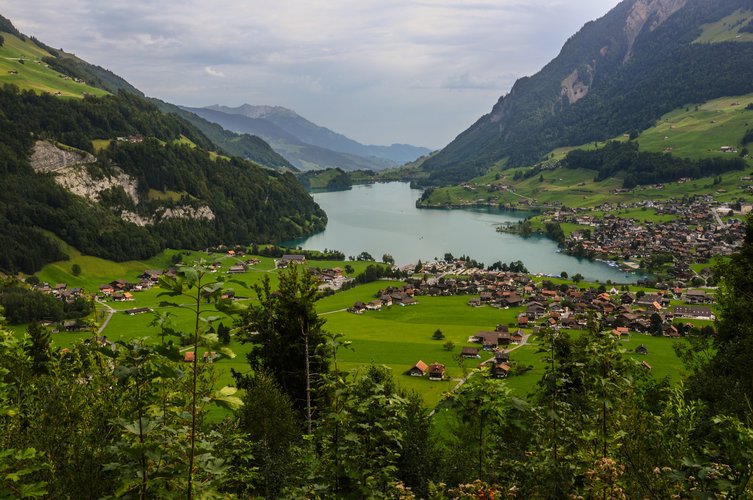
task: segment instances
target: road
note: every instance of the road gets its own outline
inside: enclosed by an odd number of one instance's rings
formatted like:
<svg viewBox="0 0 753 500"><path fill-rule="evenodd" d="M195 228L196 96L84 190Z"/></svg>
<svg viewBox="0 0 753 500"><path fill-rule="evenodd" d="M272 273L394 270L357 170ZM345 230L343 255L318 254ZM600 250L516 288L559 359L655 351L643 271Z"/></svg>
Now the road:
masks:
<svg viewBox="0 0 753 500"><path fill-rule="evenodd" d="M102 301L98 298L96 298L95 301L107 309L107 317L106 317L97 331L97 334L100 336L107 326L111 318L117 311L108 304Z"/></svg>

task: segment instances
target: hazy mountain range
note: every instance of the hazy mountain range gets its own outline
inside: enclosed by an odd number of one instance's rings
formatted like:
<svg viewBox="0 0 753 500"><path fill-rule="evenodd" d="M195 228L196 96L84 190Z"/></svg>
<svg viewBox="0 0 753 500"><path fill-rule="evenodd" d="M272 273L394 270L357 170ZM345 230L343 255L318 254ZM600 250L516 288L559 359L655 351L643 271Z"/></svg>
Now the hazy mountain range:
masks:
<svg viewBox="0 0 753 500"><path fill-rule="evenodd" d="M412 161L431 152L426 148L402 144L394 144L389 146L365 145L336 132L311 122L289 109L277 106L254 106L246 104L234 108L218 105L214 105L203 108L183 108L189 111L234 132L252 134L261 137L292 164L302 170L329 168L340 168L344 170L373 169L379 170Z"/></svg>

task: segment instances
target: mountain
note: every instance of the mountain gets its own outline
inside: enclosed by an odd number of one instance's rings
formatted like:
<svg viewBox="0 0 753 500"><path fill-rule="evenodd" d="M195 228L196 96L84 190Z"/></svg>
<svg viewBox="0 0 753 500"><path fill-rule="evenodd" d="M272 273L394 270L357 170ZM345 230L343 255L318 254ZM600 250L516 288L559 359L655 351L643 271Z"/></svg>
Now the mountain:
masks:
<svg viewBox="0 0 753 500"><path fill-rule="evenodd" d="M363 145L343 135L312 123L291 110L277 106L254 106L246 104L236 108L215 105L202 108L183 108L189 111L232 131L257 135L269 142L276 150L301 170L317 170L331 168L339 168L343 170L381 170L411 161L430 152L427 148L398 144L386 146Z"/></svg>
<svg viewBox="0 0 753 500"><path fill-rule="evenodd" d="M241 157L269 168L285 171L297 171L299 170L278 153L265 141L258 136L245 133L239 134L226 129L214 122L205 119L183 108L154 98L148 99L164 112L176 114L190 123L207 136L215 145L228 154Z"/></svg>
<svg viewBox="0 0 753 500"><path fill-rule="evenodd" d="M177 113L165 113L119 77L79 59L71 58L19 33L6 18L0 18L0 71L8 84L0 88L0 183L7 188L0 191L0 271L33 273L46 263L66 258L56 242L60 239L87 254L115 260L145 259L165 248L203 248L218 244L276 242L303 236L324 228L327 217L291 173L275 171L239 157L228 157L207 135ZM276 156L262 140L240 135L237 139L249 147L256 141Z"/></svg>
<svg viewBox="0 0 753 500"><path fill-rule="evenodd" d="M297 168L304 171L332 168L339 168L343 170L379 170L396 165L392 161L374 157L367 158L359 156L335 151L306 143L271 122L263 119L248 117L243 115L226 113L212 109L182 107L185 111L190 112L204 119L217 124L228 130L238 133L257 135L269 143L275 151L279 153Z"/></svg>
<svg viewBox="0 0 753 500"><path fill-rule="evenodd" d="M373 145L364 145L343 135L313 123L289 109L278 106L256 106L245 104L236 108L214 105L206 108L232 114L238 114L253 118L262 119L272 123L306 143L339 152L365 157L374 157L387 159L399 164L407 163L431 152L429 149L405 144L393 144L389 146Z"/></svg>
<svg viewBox="0 0 753 500"><path fill-rule="evenodd" d="M484 173L493 165L503 163L510 167L536 163L552 149L605 140L627 132L644 130L652 126L664 114L674 109L724 96L743 95L753 90L753 37L749 29L753 20L753 10L749 0L624 0L602 18L588 23L565 43L558 56L535 75L519 79L508 94L500 98L489 114L483 116L436 155L426 160L420 168L428 174L427 185L438 185L463 181Z"/></svg>

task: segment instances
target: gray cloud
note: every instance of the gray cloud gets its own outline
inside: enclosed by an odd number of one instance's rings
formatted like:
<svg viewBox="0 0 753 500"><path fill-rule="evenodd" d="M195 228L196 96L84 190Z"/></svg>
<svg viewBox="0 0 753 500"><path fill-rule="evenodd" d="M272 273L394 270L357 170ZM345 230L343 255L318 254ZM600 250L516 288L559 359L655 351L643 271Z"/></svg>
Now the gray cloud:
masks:
<svg viewBox="0 0 753 500"><path fill-rule="evenodd" d="M20 30L55 47L62 47L89 61L115 71L149 95L180 104L272 104L290 107L311 120L368 143L406 142L433 147L443 146L480 116L488 112L500 96L509 90L517 77L533 74L555 56L566 39L588 21L604 15L618 0L583 0L577 3L560 0L429 1L425 0L258 0L249 3L230 0L134 0L119 3L96 0L68 0L63 8L58 0L31 0L4 7L2 14L11 19Z"/></svg>

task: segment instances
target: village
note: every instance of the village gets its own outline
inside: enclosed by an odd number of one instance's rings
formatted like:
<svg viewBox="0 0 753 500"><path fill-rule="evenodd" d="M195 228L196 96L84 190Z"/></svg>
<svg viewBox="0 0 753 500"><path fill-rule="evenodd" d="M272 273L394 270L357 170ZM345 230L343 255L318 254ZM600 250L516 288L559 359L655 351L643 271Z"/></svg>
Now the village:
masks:
<svg viewBox="0 0 753 500"><path fill-rule="evenodd" d="M420 307L420 296L435 297L469 295L468 306L474 308L487 307L515 311L515 321L508 324L498 324L487 331L469 332L468 342L479 346L463 346L459 357L479 359L484 351L491 356L478 366L488 365L493 377L504 378L511 374L510 347L523 345L530 335L541 334L543 329L580 331L587 330L591 319L598 319L602 328L619 338L635 335L647 335L679 338L698 326L699 322L712 322L715 318L713 308L715 296L705 290L676 287L648 292L642 289L632 293L627 286L585 286L563 283L558 285L547 279L537 280L526 273L498 272L475 268L465 268L462 261L448 263L440 261L427 264L403 285L390 286L380 290L372 301L356 301L348 311L357 315L373 313L396 306L405 307ZM411 376L429 375L428 380L437 381L444 379L445 365L435 362L428 364L419 359L406 373ZM648 363L643 363L647 369L652 369ZM437 275L430 272L441 270ZM639 346L643 352L646 346Z"/></svg>
<svg viewBox="0 0 753 500"><path fill-rule="evenodd" d="M730 255L739 249L745 232L745 225L741 219L730 217L731 214L742 215L750 212L750 206L732 206L716 203L706 197L699 197L686 201L647 201L629 204L604 204L593 210L560 208L541 217L545 222L575 224L580 227L566 236L562 244L564 252L576 256L618 262L625 271L640 270L651 273L659 273L666 270L666 276L679 286L687 286L695 278L704 278L694 284L706 284L707 276L700 276L690 268L694 264L703 264L718 256ZM620 217L619 211L653 211L655 216L649 215L643 220L631 217ZM597 217L594 212L604 214Z"/></svg>

